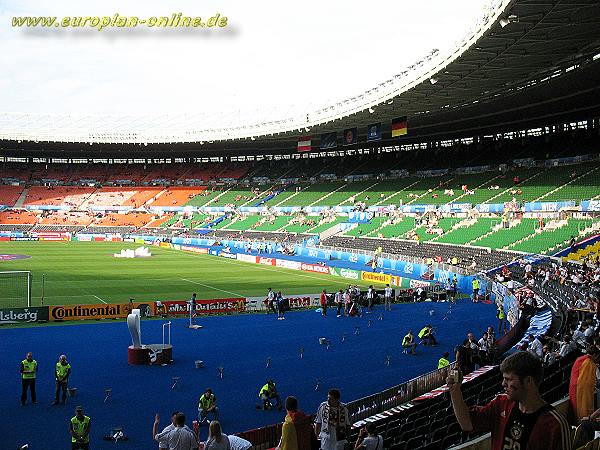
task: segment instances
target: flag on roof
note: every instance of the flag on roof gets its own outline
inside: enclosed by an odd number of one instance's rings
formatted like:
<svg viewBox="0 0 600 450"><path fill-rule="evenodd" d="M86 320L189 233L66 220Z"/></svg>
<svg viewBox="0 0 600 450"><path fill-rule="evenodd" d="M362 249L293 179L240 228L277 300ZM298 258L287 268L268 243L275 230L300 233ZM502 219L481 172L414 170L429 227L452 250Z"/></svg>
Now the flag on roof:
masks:
<svg viewBox="0 0 600 450"><path fill-rule="evenodd" d="M299 152L303 152L310 151L311 149L311 137L309 136L298 137L297 151Z"/></svg>
<svg viewBox="0 0 600 450"><path fill-rule="evenodd" d="M391 134L393 138L394 137L405 135L407 134L407 118L408 117L405 116L398 118L392 120Z"/></svg>

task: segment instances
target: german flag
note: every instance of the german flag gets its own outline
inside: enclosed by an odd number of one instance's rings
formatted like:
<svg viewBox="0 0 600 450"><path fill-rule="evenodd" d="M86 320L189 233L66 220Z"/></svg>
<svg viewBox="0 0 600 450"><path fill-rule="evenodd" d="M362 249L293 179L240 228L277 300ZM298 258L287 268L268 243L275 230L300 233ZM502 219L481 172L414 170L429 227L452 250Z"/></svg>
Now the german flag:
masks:
<svg viewBox="0 0 600 450"><path fill-rule="evenodd" d="M406 135L407 133L407 118L408 117L405 116L398 118L392 120L391 133L392 137L396 137Z"/></svg>

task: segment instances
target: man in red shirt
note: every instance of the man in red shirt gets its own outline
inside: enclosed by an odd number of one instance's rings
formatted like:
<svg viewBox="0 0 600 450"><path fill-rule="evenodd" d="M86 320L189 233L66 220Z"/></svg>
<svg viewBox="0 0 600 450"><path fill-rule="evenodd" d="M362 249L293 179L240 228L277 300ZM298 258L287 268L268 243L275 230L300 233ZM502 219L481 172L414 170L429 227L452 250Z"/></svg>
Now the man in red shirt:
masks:
<svg viewBox="0 0 600 450"><path fill-rule="evenodd" d="M540 360L528 352L517 352L504 360L499 368L504 378L502 383L505 393L499 395L485 406L468 407L464 401L460 387L460 374L451 373L447 380L455 415L463 431L491 432L491 450L571 450L570 428L565 418L541 398L538 387L543 377L543 368Z"/></svg>

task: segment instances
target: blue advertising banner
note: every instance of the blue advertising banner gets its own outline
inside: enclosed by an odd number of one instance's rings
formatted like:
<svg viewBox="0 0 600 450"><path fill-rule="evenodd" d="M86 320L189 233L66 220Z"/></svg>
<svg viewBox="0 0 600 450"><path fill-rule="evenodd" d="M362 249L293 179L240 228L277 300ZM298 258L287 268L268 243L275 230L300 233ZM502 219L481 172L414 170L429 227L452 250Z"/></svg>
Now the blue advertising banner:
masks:
<svg viewBox="0 0 600 450"><path fill-rule="evenodd" d="M368 125L367 130L367 140L368 142L381 140L381 123L376 123L374 124Z"/></svg>

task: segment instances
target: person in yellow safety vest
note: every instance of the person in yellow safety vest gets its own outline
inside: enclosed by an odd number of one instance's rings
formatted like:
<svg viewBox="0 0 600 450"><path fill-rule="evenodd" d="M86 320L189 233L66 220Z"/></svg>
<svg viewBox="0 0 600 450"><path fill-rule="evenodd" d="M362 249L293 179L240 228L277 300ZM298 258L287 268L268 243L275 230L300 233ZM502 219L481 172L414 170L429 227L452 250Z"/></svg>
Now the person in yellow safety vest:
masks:
<svg viewBox="0 0 600 450"><path fill-rule="evenodd" d="M89 450L89 437L91 426L91 422L90 417L84 415L82 406L77 406L75 409L75 416L70 421L70 426L69 428L71 436L72 450Z"/></svg>
<svg viewBox="0 0 600 450"><path fill-rule="evenodd" d="M449 366L450 364L448 357L449 359L449 354L448 352L444 352L441 358L439 359L438 364L438 369L441 369Z"/></svg>
<svg viewBox="0 0 600 450"><path fill-rule="evenodd" d="M424 327L421 330L418 334L419 339L421 339L422 343L425 345L429 344L433 345L437 345L437 342L434 335L433 334L433 328L431 324L429 324Z"/></svg>
<svg viewBox="0 0 600 450"><path fill-rule="evenodd" d="M263 403L262 409L267 410L272 407L271 403L271 399L275 399L276 403L275 406L281 411L282 407L281 399L277 391L276 386L273 380L268 380L266 384L261 388L259 392L259 396ZM260 408L260 405L257 407Z"/></svg>
<svg viewBox="0 0 600 450"><path fill-rule="evenodd" d="M210 388L207 388L199 399L198 410L199 411L198 420L200 424L204 423L207 419L209 413L212 413L214 416L213 420L219 420L219 410L216 404L216 397Z"/></svg>
<svg viewBox="0 0 600 450"><path fill-rule="evenodd" d="M477 302L478 300L478 293L480 288L480 284L478 279L476 278L475 277L472 281L473 298L473 302Z"/></svg>
<svg viewBox="0 0 600 450"><path fill-rule="evenodd" d="M21 404L25 405L27 398L27 390L30 390L32 404L37 404L36 391L35 385L38 366L37 361L33 359L32 352L28 352L25 359L21 362L20 369L22 384Z"/></svg>
<svg viewBox="0 0 600 450"><path fill-rule="evenodd" d="M508 330L507 329L507 323L505 320L505 314L503 305L499 305L501 306L498 306L497 314L498 322L498 332L499 334L504 327L504 331Z"/></svg>
<svg viewBox="0 0 600 450"><path fill-rule="evenodd" d="M404 352L407 352L410 348L410 352L412 355L416 355L415 349L416 350L417 345L414 339L414 337L411 329L405 336L402 341L402 346L404 350Z"/></svg>
<svg viewBox="0 0 600 450"><path fill-rule="evenodd" d="M58 361L55 366L55 378L56 384L55 399L52 405L57 405L59 402L59 394L62 389L62 403L65 404L66 402L67 393L68 379L71 373L71 367L67 360L65 355L61 355Z"/></svg>

